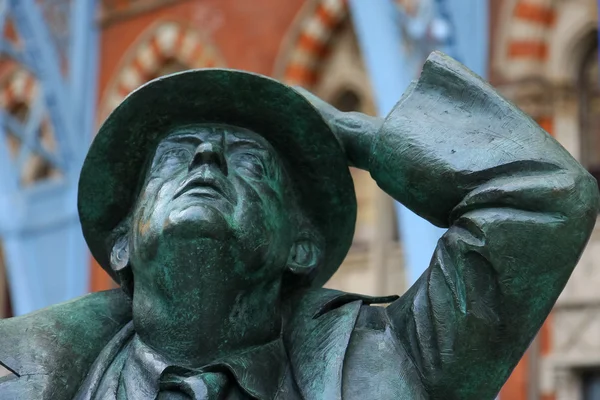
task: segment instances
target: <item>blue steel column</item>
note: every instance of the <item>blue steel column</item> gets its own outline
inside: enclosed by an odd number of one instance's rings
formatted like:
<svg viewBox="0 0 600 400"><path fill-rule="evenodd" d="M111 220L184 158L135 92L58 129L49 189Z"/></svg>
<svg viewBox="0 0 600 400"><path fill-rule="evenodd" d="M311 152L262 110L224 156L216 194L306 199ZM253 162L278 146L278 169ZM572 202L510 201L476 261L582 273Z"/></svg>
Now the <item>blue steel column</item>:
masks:
<svg viewBox="0 0 600 400"><path fill-rule="evenodd" d="M444 49L448 54L457 59L483 78L487 78L488 72L489 48L489 0L438 0L444 7L451 25L452 32L453 46L449 49Z"/></svg>
<svg viewBox="0 0 600 400"><path fill-rule="evenodd" d="M438 48L461 61L482 76L486 76L488 53L488 0L422 0L419 18L411 18L405 15L401 18L396 3L391 0L349 0L354 26L375 94L376 105L379 115L387 115L399 99L412 80L416 78L427 53L434 49L426 40L428 25L432 21L437 23L437 27L447 32L437 32L442 36ZM408 284L414 283L427 267L439 238L444 232L397 203L398 221L404 250ZM404 38L422 47L409 54L403 51ZM413 36L408 38L403 37L403 32Z"/></svg>
<svg viewBox="0 0 600 400"><path fill-rule="evenodd" d="M81 127L79 135L75 137L77 152L75 156L75 167L70 171L72 183L78 182L79 173L95 130L95 113L96 109L99 35L98 27L95 21L97 0L75 0L71 6L72 10L71 26L72 38L70 60L71 67L69 85L70 103L76 126ZM85 293L89 290L90 280L90 256L80 229L71 231L72 240L78 241L81 245L75 246L71 256L72 273L68 275L67 287L72 288L73 292ZM69 206L72 210L77 210L77 183L71 187L70 198L72 202Z"/></svg>
<svg viewBox="0 0 600 400"><path fill-rule="evenodd" d="M402 53L402 34L398 20L398 13L397 6L390 0L350 0L351 14L357 36L370 78L374 93L378 114L383 116L388 114L411 82L416 76L414 61L406 59ZM427 267L431 258L437 242L443 231L424 220L403 206L397 203L400 233L404 252L408 283L413 284Z"/></svg>

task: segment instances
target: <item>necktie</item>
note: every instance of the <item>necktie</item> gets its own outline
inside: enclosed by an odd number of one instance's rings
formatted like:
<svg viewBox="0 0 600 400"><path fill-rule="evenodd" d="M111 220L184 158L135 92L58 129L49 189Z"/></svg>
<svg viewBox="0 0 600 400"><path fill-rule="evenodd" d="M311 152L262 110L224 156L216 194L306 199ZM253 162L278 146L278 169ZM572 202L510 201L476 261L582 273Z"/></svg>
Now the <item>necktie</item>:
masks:
<svg viewBox="0 0 600 400"><path fill-rule="evenodd" d="M177 367L168 367L161 376L160 383L160 390L156 400L186 399L201 400L227 400L237 398L237 396L231 397L232 387L227 374L222 372L205 372L201 373Z"/></svg>

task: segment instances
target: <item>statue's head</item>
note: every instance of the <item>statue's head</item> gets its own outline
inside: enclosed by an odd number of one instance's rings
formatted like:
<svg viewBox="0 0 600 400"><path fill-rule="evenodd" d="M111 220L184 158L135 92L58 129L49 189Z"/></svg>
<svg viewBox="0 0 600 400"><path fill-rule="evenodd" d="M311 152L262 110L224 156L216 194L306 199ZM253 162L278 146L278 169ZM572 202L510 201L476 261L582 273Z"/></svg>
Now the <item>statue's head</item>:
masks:
<svg viewBox="0 0 600 400"><path fill-rule="evenodd" d="M286 289L291 285L322 285L335 271L345 256L352 239L356 210L355 196L344 154L332 133L317 111L295 90L266 77L232 70L196 70L173 75L153 81L134 92L109 116L93 143L83 167L79 187L79 208L84 234L92 252L102 267L131 294L131 282L160 280L162 285L183 279L200 282L231 279L253 286L263 281L282 280Z"/></svg>
<svg viewBox="0 0 600 400"><path fill-rule="evenodd" d="M131 266L138 285L152 282L138 282L142 278L174 282L172 291L181 286L180 279L205 283L209 270L220 267L222 274L208 275L208 281L227 279L248 284L277 280L287 273L300 277L311 276L321 263L324 246L323 238L299 205L295 187L280 156L265 138L247 129L232 126L199 124L180 127L172 130L159 144L147 166L137 199L128 216L115 232L111 253L111 269L118 269L124 262Z"/></svg>

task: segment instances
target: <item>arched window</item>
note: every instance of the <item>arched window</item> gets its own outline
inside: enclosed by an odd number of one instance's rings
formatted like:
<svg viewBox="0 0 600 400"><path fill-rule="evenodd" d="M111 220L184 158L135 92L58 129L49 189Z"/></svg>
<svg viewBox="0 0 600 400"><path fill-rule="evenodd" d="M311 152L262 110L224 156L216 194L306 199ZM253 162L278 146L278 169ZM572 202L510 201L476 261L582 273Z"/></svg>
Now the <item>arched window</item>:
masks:
<svg viewBox="0 0 600 400"><path fill-rule="evenodd" d="M600 180L600 86L598 62L598 41L595 33L594 38L587 52L584 57L579 73L578 88L580 116L581 162L597 180Z"/></svg>
<svg viewBox="0 0 600 400"><path fill-rule="evenodd" d="M362 111L362 102L360 98L356 92L350 89L343 89L336 97L332 103L335 107L341 111L345 112L356 111Z"/></svg>

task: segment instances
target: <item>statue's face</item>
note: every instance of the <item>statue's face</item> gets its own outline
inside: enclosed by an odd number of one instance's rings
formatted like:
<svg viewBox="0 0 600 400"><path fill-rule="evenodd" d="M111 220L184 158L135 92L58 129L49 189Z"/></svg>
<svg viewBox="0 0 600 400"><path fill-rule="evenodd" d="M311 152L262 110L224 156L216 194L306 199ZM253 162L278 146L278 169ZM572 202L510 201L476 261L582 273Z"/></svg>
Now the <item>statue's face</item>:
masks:
<svg viewBox="0 0 600 400"><path fill-rule="evenodd" d="M156 264L156 258L164 258L167 264L184 264L197 263L198 270L185 272L193 280L193 273L202 273L202 267L213 263L202 257L213 257L211 249L233 246L231 272L246 276L279 274L284 267L294 238L294 220L288 193L289 183L281 160L270 144L256 133L235 127L212 127L199 125L185 127L171 133L159 145L150 166L133 213L130 249L134 275L149 275L147 264Z"/></svg>

